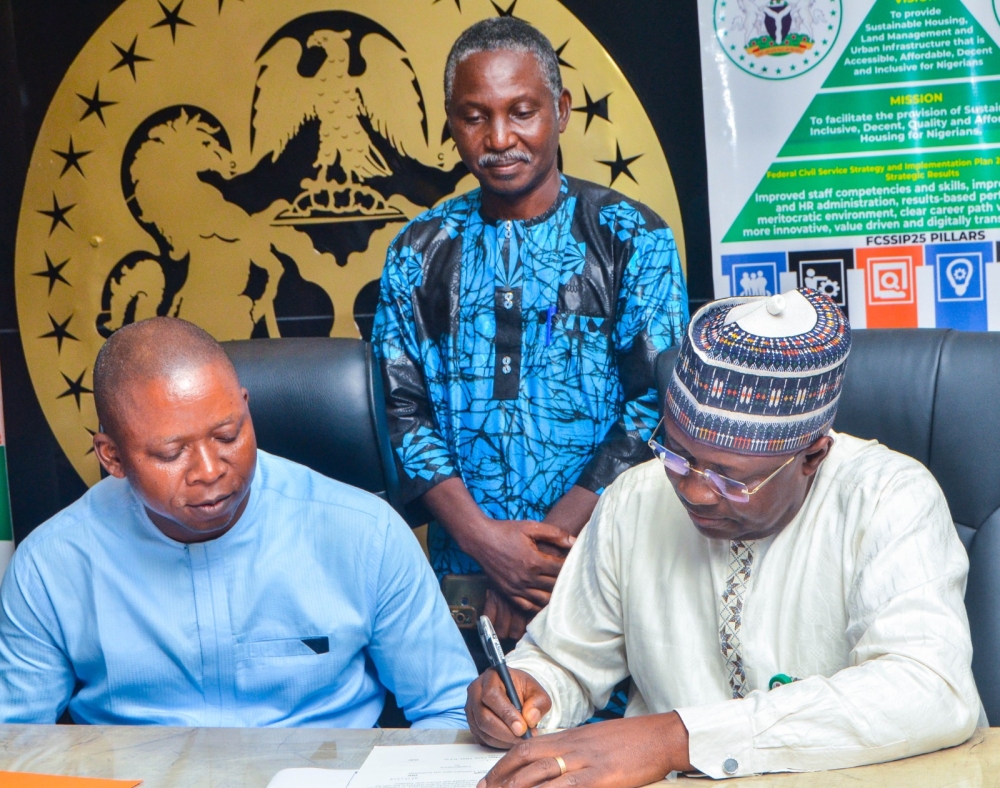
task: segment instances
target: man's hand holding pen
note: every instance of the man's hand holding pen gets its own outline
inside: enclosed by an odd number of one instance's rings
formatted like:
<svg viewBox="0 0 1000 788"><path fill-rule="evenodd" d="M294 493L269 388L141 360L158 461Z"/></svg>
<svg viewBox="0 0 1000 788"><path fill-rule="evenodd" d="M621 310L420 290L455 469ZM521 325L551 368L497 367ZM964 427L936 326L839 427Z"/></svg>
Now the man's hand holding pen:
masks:
<svg viewBox="0 0 1000 788"><path fill-rule="evenodd" d="M522 711L518 711L509 699L503 683L496 671L487 669L469 688L466 711L470 728L478 740L490 746L506 749L514 745L527 731L535 729L541 719L551 709L551 700L539 683L527 673L512 668L509 673L522 705Z"/></svg>
<svg viewBox="0 0 1000 788"><path fill-rule="evenodd" d="M523 712L518 712L508 698L502 681L494 670L488 670L470 686L466 711L470 727L477 740L487 745L510 750L480 782L479 788L532 788L545 785L554 788L631 788L656 782L673 770L690 771L687 730L676 713L651 715L604 722L523 740L523 732L534 728L551 707L551 700L539 683L525 672L510 668L510 676L522 703Z"/></svg>
<svg viewBox="0 0 1000 788"><path fill-rule="evenodd" d="M490 618L483 614L478 621L478 631L483 647L494 673L501 680L507 700L517 714L521 714L524 710L521 699L521 695L514 683L506 663L505 655ZM522 738L526 739L532 737L528 726L518 722L518 729L523 729Z"/></svg>

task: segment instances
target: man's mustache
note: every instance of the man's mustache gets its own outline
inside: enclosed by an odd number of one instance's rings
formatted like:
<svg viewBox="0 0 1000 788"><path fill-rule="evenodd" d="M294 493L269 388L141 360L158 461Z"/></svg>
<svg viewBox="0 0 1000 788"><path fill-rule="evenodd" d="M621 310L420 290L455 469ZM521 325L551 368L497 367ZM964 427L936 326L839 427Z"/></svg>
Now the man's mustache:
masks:
<svg viewBox="0 0 1000 788"><path fill-rule="evenodd" d="M483 168L502 165L519 161L531 164L532 158L529 153L516 149L512 149L501 153L489 153L485 154L478 159L478 165Z"/></svg>

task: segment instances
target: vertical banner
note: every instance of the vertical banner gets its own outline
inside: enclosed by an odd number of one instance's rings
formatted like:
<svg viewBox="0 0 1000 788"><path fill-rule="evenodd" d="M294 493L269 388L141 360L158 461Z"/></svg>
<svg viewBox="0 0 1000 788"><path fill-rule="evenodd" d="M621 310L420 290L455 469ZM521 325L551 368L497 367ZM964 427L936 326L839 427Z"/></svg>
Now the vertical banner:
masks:
<svg viewBox="0 0 1000 788"><path fill-rule="evenodd" d="M971 330L1000 330L1000 275L996 256L1000 234L1000 0L699 0L715 296L764 295L798 286L811 286L833 297L857 327L949 327Z"/></svg>
<svg viewBox="0 0 1000 788"><path fill-rule="evenodd" d="M13 553L14 547L12 522L7 472L6 451L6 439L3 415L2 394L0 394L0 578L1 578Z"/></svg>

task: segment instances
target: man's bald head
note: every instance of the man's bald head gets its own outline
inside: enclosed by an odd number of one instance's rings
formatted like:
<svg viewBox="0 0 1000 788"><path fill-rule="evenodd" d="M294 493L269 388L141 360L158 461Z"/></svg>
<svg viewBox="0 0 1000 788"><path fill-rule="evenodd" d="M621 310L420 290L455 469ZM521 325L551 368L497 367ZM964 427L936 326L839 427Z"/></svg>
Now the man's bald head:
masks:
<svg viewBox="0 0 1000 788"><path fill-rule="evenodd" d="M102 348L94 369L95 399L102 429L94 437L95 454L110 476L127 481L142 502L153 524L167 537L186 544L217 538L233 526L245 509L256 467L257 447L245 389L241 388L235 369L220 345L207 332L182 320L160 317L130 325L117 331Z"/></svg>
<svg viewBox="0 0 1000 788"><path fill-rule="evenodd" d="M125 326L114 333L101 348L96 360L93 375L95 404L102 431L118 439L126 409L132 394L140 386L156 379L169 379L181 373L211 365L218 365L232 374L238 386L238 377L231 361L219 343L204 330L184 320L166 317L156 317Z"/></svg>

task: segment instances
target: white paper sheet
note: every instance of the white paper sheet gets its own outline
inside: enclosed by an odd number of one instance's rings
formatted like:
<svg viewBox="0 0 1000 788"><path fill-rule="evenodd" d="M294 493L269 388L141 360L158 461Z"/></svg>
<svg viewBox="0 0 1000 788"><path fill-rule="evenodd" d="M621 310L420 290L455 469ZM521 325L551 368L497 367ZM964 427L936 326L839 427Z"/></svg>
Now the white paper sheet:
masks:
<svg viewBox="0 0 1000 788"><path fill-rule="evenodd" d="M267 788L346 788L356 774L356 770L340 770L316 768L292 768L279 771L268 784Z"/></svg>
<svg viewBox="0 0 1000 788"><path fill-rule="evenodd" d="M428 745L375 747L368 757L352 783L350 788L399 788L403 786L419 786L423 788L475 788L479 781L505 753L473 744L453 744L449 745Z"/></svg>

